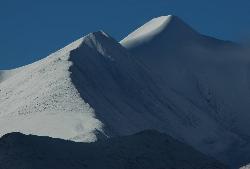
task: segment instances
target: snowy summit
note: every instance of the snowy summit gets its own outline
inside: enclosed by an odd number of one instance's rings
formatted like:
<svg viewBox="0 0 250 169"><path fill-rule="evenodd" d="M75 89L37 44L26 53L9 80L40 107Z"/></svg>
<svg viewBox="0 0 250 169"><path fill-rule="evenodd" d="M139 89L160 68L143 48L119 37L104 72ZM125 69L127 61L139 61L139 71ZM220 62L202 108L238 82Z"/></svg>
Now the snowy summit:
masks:
<svg viewBox="0 0 250 169"><path fill-rule="evenodd" d="M140 27L119 42L103 31L93 32L81 38L43 59L34 63L16 69L0 71L0 136L13 132L17 132L81 142L92 142L109 139L117 136L132 135L143 130L154 129L164 133L185 144L189 145L202 153L217 159L231 167L236 167L250 162L250 138L249 90L250 82L250 59L241 46L235 43L221 40L204 35L196 31L178 17L171 15L155 18Z"/></svg>

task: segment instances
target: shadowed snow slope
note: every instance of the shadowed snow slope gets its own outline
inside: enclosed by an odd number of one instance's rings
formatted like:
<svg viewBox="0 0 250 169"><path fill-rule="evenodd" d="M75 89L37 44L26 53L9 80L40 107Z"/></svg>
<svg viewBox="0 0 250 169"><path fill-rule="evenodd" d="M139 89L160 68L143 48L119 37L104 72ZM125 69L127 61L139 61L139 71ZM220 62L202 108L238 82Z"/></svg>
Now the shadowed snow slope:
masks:
<svg viewBox="0 0 250 169"><path fill-rule="evenodd" d="M240 155L239 149L249 149L250 123L250 113L249 115L250 106L249 102L250 94L249 88L250 84L249 63L250 65L249 51L237 44L212 38L207 36L202 35L195 31L176 16L163 16L150 21L129 35L123 40L120 43L127 48L138 62L145 65L150 71L151 76L154 80L157 76L160 80L156 83L164 89L169 90L169 88L182 97L187 99L193 108L180 104L178 107L184 108L185 113L189 112L189 117L193 117L197 111L210 117L219 126L220 130L213 136L208 136L212 128L201 129L206 133L207 137L202 138L200 134L196 135L197 139L203 140L204 146L206 142L207 145L199 148L198 144L193 140L188 139L184 135L184 140L190 144L196 147L203 152L211 154L234 165L243 159L250 161L249 155L246 151ZM229 139L225 139L225 131L232 133L234 136ZM200 128L199 124L194 127ZM192 136L193 131L188 133ZM197 119L197 123L202 122ZM226 155L221 155L225 153L226 151Z"/></svg>
<svg viewBox="0 0 250 169"><path fill-rule="evenodd" d="M201 35L175 16L165 16L154 19L137 30L119 43L102 31L92 33L76 41L62 49L35 63L13 70L0 72L0 135L16 131L24 133L86 142L90 142L107 137L127 135L146 129L156 129L165 133L194 147L201 152L211 155L228 163L232 166L238 166L249 159L246 154L242 159L242 153L246 152L249 141L250 118L249 90L249 59L242 53L238 53L239 46L230 42L221 41L216 39Z"/></svg>
<svg viewBox="0 0 250 169"><path fill-rule="evenodd" d="M103 130L107 136L112 136L129 134L146 129L156 129L167 133L194 146L201 151L211 154L221 152L229 147L236 141L241 140L235 134L225 129L211 116L207 112L202 110L187 99L181 95L165 87L158 85L158 79L150 76L151 70L138 63L135 58L130 55L121 45L111 38L101 33L94 33L84 39L84 43L78 48L74 50L70 53L70 60L75 64L70 68L72 81L82 98L94 108L97 119L103 123Z"/></svg>
<svg viewBox="0 0 250 169"><path fill-rule="evenodd" d="M157 78L151 76L151 70L141 64L133 57L119 43L103 32L95 32L84 37L42 60L30 65L12 71L11 75L0 83L0 108L1 106L0 131L1 135L11 132L18 131L23 133L41 135L78 141L94 141L98 138L131 134L146 129L156 129L167 133L174 137L193 145L199 150L206 152L221 152L234 142L231 141L239 138L229 131L224 129L207 113L203 111L183 96L169 89L158 84Z"/></svg>
<svg viewBox="0 0 250 169"><path fill-rule="evenodd" d="M175 168L180 169L226 169L227 167L217 161L198 152L191 147L179 142L164 134L159 133L155 131L145 131L134 135L119 137L93 143L78 143L57 139L53 139L48 137L26 136L19 133L13 133L3 136L0 140L0 162L1 168L16 169L16 168L35 169L77 169L81 168L98 169L158 169L162 168L167 169L171 169Z"/></svg>

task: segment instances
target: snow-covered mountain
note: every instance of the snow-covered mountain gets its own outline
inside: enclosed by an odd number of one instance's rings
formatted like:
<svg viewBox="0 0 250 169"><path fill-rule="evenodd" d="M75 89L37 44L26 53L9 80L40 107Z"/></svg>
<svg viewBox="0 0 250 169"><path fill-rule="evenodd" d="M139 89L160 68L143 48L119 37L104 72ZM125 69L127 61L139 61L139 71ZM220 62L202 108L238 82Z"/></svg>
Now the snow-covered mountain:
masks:
<svg viewBox="0 0 250 169"><path fill-rule="evenodd" d="M182 169L226 169L227 167L212 158L206 156L195 150L191 147L184 144L164 134L159 133L155 131L145 131L133 135L113 138L103 141L98 141L94 143L76 143L57 139L53 139L48 137L26 136L19 133L12 133L4 136L0 140L0 162L1 168L15 169L19 168L36 169L77 169L81 168L100 169L160 169L158 168L171 169L175 168Z"/></svg>
<svg viewBox="0 0 250 169"><path fill-rule="evenodd" d="M0 123L1 127L0 131L1 135L11 132L18 131L23 133L49 136L75 140L92 141L96 140L95 134L93 134L93 131L102 129L102 124L99 120L95 118L94 110L86 103L81 98L78 92L71 81L69 69L73 63L69 61L70 51L80 46L84 40L84 37L53 54L38 62L13 70L1 72L0 95Z"/></svg>
<svg viewBox="0 0 250 169"><path fill-rule="evenodd" d="M35 63L12 70L0 71L0 136L13 132L18 132L84 142L91 142L101 139L132 134L147 129L155 129L165 133L195 148L203 153L213 156L233 166L237 166L250 161L249 128L248 120L250 120L248 99L249 95L249 59L240 45L227 41L223 41L202 35L193 29L176 16L163 16L150 21L129 35L119 43L110 36L102 31L92 33L76 41L45 58Z"/></svg>
<svg viewBox="0 0 250 169"><path fill-rule="evenodd" d="M200 134L195 137L209 144L202 147L197 147L197 143L184 137L188 143L200 149L201 151L206 152L231 163L240 160L250 160L249 156L245 150L244 155L235 149L249 149L250 107L250 89L249 91L250 81L249 66L250 60L249 56L250 52L246 49L238 44L232 42L220 40L200 34L185 23L179 17L169 15L153 19L133 32L120 42L121 44L128 49L133 56L141 63L151 69L151 77L156 77L160 78L158 84L169 90L169 88L190 102L195 108L190 108L184 105L179 105L186 113L190 111L190 117L196 114L197 110L209 116L220 128L216 135L212 136L208 136L212 128L207 128L203 130L206 136L202 138ZM231 138L227 138L223 133L226 131L232 133ZM235 153L239 155L236 161ZM198 124L194 128L201 128ZM221 145L217 142L223 142ZM222 159L226 156L228 159ZM226 155L222 155L226 151Z"/></svg>

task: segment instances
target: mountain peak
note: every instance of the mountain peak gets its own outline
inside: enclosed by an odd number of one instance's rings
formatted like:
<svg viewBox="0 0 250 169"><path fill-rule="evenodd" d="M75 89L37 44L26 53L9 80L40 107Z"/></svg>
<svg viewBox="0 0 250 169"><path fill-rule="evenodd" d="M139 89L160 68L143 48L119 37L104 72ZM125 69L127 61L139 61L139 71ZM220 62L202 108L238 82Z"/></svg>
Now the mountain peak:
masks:
<svg viewBox="0 0 250 169"><path fill-rule="evenodd" d="M106 33L104 31L100 30L101 31L98 31L90 33L82 38L82 41L80 46L84 44L87 45L92 48L95 48L101 45L105 45L106 43L110 44L111 43L115 43L113 42L117 43L116 40L115 40L110 36Z"/></svg>
<svg viewBox="0 0 250 169"><path fill-rule="evenodd" d="M107 37L105 38L110 38L110 36L102 30L98 30L100 31L93 32L88 34L89 35L84 36L84 39L89 39L98 38L102 38Z"/></svg>
<svg viewBox="0 0 250 169"><path fill-rule="evenodd" d="M157 17L156 17L150 20L149 22L154 22L152 21L157 22L160 24L162 23L163 24L167 24L164 26L168 26L166 25L168 24L174 21L174 20L179 22L183 22L178 16L174 15L165 15Z"/></svg>
<svg viewBox="0 0 250 169"><path fill-rule="evenodd" d="M172 36L176 36L173 38L175 39L181 36L183 37L191 35L196 34L196 31L195 31L183 21L178 17L174 15L168 15L166 16L162 16L155 18L152 19L148 22L137 29L121 41L120 43L127 48L134 47L152 40L159 36L168 36L168 38Z"/></svg>
<svg viewBox="0 0 250 169"><path fill-rule="evenodd" d="M116 40L106 33L104 31L100 30L92 33L90 33L82 38L81 37L81 42L78 47L79 48L85 47L87 46L92 49L93 49L98 52L104 56L112 57L111 56L111 55L115 57L120 55L121 50L123 52L124 52L124 48L120 45L120 43L116 41Z"/></svg>

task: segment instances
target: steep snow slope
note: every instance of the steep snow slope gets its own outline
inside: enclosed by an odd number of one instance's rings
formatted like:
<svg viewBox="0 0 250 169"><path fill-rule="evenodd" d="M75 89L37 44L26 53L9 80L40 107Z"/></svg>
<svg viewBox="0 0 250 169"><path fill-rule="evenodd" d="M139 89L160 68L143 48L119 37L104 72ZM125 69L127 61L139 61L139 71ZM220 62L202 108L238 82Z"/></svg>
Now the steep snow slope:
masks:
<svg viewBox="0 0 250 169"><path fill-rule="evenodd" d="M190 101L195 107L212 118L221 129L234 133L236 139L230 139L234 144L234 152L236 147L241 149L245 146L249 147L250 126L249 124L250 116L249 112L250 108L249 100L250 96L249 87L249 66L250 60L249 55L249 51L238 45L231 42L218 40L198 33L176 16L163 16L150 21L129 35L123 40L119 42L131 52L139 62L143 64L151 70L151 77L157 77L161 79L157 83L167 90L170 88L178 94ZM211 154L219 158L228 158L229 153L233 156L228 159L222 159L232 163L241 160L241 157L234 158L233 152L224 154L220 151L215 150L220 147L215 147L212 151L200 148L203 152ZM212 145L222 138L212 137L206 141ZM188 142L197 148L197 143ZM231 146L225 146L226 150L231 149ZM185 108L183 104L179 106ZM193 108L192 113L196 112Z"/></svg>
<svg viewBox="0 0 250 169"><path fill-rule="evenodd" d="M0 134L2 135L10 132L17 131L29 134L43 135L67 139L86 141L93 141L96 139L95 130L102 131L102 124L95 116L94 110L86 103L81 98L71 81L69 69L73 63L69 61L70 54L69 52L78 47L83 42L84 38L82 38L77 41L64 48L42 60L30 65L19 68L15 70L1 72L0 95Z"/></svg>
<svg viewBox="0 0 250 169"><path fill-rule="evenodd" d="M122 44L127 47L132 46L130 47L142 45L140 44L145 42L149 41L162 31L163 31L166 26L168 25L172 18L172 16L168 15L170 16L163 16L156 18L155 18L148 22L144 25L133 32L127 37L121 41Z"/></svg>
<svg viewBox="0 0 250 169"><path fill-rule="evenodd" d="M229 147L236 141L240 141L240 138L233 133L221 127L215 119L195 105L183 96L168 88L158 85L160 79L150 76L151 70L138 63L133 56L129 55L123 47L110 37L108 38L102 34L95 34L95 37L90 36L86 39L84 45L77 49L71 52L71 61L75 64L70 68L72 81L84 100L92 106L95 110L96 116L104 125L104 131L109 136L129 134L146 129L157 129L165 132L196 147L196 148L205 152L216 153L223 151Z"/></svg>
<svg viewBox="0 0 250 169"><path fill-rule="evenodd" d="M132 134L145 129L156 129L166 133L190 145L203 152L214 156L237 166L242 153L239 149L244 149L248 142L248 128L244 128L249 120L248 107L248 73L247 69L248 59L243 54L237 58L230 54L226 55L225 50L235 52L235 48L233 43L221 41L199 34L174 15L155 19L138 30L132 35L127 38L120 44L104 32L98 32L92 33L78 40L38 62L13 70L0 72L0 135L17 131L24 133L88 142L107 137ZM240 157L227 156L236 149Z"/></svg>
<svg viewBox="0 0 250 169"><path fill-rule="evenodd" d="M160 169L158 168L171 169L175 168L182 169L226 169L227 167L215 160L198 152L191 147L184 144L164 134L159 133L155 131L144 131L134 135L119 137L93 143L78 143L45 137L30 136L26 136L19 133L12 133L4 136L0 140L0 164L2 168L14 169L18 168L47 169L74 169L78 168L101 169Z"/></svg>
<svg viewBox="0 0 250 169"><path fill-rule="evenodd" d="M211 117L205 112L187 99L169 88L162 87L157 78L151 76L152 70L142 65L122 47L119 43L103 32L95 32L82 38L59 51L40 61L30 65L14 70L14 73L0 84L1 91L0 96L0 105L1 109L0 120L0 131L1 135L15 131L19 131L24 133L49 136L80 141L93 141L98 138L130 134L146 129L157 129L165 132L176 138L194 146L198 149L207 152L221 152L233 143L233 141L239 138L232 133L224 129Z"/></svg>
<svg viewBox="0 0 250 169"><path fill-rule="evenodd" d="M73 140L76 141L94 141L99 138L131 134L146 129L156 129L164 132L195 147L199 150L210 154L221 153L237 141L240 142L242 139L230 131L226 129L201 107L197 106L190 99L186 97L162 83L162 77L154 75L153 67L145 66L133 56L123 47L119 43L103 32L95 32L84 37L42 60L35 63L12 71L11 76L5 76L4 80L0 83L0 131L1 135L11 132L17 131L28 134L32 134ZM4 75L11 73L5 70Z"/></svg>
<svg viewBox="0 0 250 169"><path fill-rule="evenodd" d="M154 18L140 27L123 39L120 43L127 48L131 50L134 48L139 48L149 43L149 44L153 45L152 43L153 41L155 46L157 42L158 44L156 45L165 46L166 48L166 42L168 46L169 45L173 45L170 47L178 47L177 45L183 44L188 45L193 45L187 43L193 42L197 42L202 43L199 45L203 45L206 44L210 46L215 46L220 44L224 46L226 42L229 46L231 44L230 42L222 41L218 40L214 38L203 35L202 36L196 31L176 16L172 15L167 15L169 16L163 16L156 18ZM163 43L161 45L161 42L165 42Z"/></svg>

